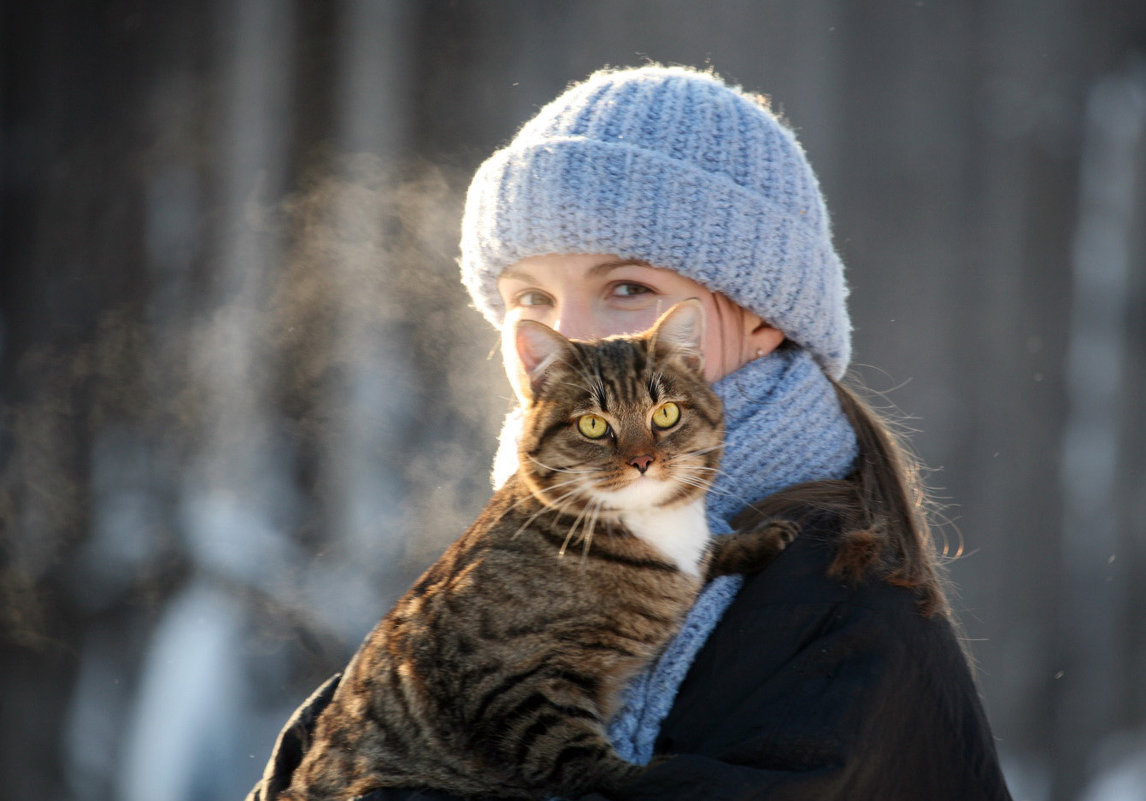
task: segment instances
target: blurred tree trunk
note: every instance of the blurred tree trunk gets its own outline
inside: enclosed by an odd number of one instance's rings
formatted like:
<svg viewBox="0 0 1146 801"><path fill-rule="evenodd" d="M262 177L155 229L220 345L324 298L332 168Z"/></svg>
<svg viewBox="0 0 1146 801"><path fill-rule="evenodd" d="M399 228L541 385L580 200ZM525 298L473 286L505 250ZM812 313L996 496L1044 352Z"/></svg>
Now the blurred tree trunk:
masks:
<svg viewBox="0 0 1146 801"><path fill-rule="evenodd" d="M947 534L969 554L953 567L987 702L1018 797L1074 799L1123 733L1146 727L1146 626L1138 612L1146 602L1146 424L1136 405L1146 388L1144 279L1142 144L1125 163L1140 172L1126 206L1125 318L1112 334L1120 344L1117 421L1095 408L1090 384L1068 373L1081 245L1086 98L1103 75L1138 75L1127 54L1146 51L1146 6L1129 2L982 0L962 4L656 0L492 3L464 0L148 4L118 0L84 4L5 4L0 14L3 168L0 215L0 659L6 703L0 705L0 769L7 799L113 798L147 657L190 586L219 593L245 641L236 661L250 688L241 766L224 779L237 787L255 775L283 715L320 677L339 666L371 619L468 519L488 493L486 466L508 393L492 353L498 339L468 307L454 265L460 199L470 172L545 102L598 67L656 60L713 67L734 82L768 93L797 129L824 186L850 281L859 376L906 412L956 528ZM1088 413L1118 431L1103 503L1080 515L1063 449L1066 427ZM205 568L203 505L187 487L205 464L261 526L212 540L224 557ZM245 557L267 568L261 577L237 570Z"/></svg>

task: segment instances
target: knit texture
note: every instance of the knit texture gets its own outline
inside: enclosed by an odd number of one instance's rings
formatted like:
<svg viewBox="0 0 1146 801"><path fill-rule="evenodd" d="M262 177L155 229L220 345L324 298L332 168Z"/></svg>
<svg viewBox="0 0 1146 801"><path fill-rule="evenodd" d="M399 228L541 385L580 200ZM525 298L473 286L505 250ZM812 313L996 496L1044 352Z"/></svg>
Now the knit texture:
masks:
<svg viewBox="0 0 1146 801"><path fill-rule="evenodd" d="M829 375L841 378L850 359L850 331L842 264L832 244L828 214L816 179L794 134L759 100L707 73L679 67L649 66L635 69L597 72L544 107L506 147L493 154L479 169L469 188L462 225L461 264L463 279L480 311L497 326L505 313L496 282L504 268L526 257L549 254L598 253L639 260L681 273L747 307L811 352Z"/></svg>
<svg viewBox="0 0 1146 801"><path fill-rule="evenodd" d="M716 383L715 388L725 405L726 439L720 475L707 497L708 523L714 535L730 533L730 521L751 503L794 484L814 480L843 478L852 470L858 454L857 440L829 381L805 350L781 350L752 362ZM656 663L628 686L623 706L610 725L609 736L621 757L642 765L651 761L658 732L696 655L743 584L741 576L718 577L704 589L679 632Z"/></svg>

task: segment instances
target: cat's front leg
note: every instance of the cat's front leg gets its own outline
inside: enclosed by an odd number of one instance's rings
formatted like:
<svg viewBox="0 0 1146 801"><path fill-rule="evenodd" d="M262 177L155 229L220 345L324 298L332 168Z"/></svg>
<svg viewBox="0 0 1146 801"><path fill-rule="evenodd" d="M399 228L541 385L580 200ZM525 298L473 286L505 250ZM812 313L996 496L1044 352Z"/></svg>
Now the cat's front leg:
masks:
<svg viewBox="0 0 1146 801"><path fill-rule="evenodd" d="M550 766L552 772L543 784L549 786L544 798L554 794L563 798L576 798L591 792L608 792L631 782L643 773L647 768L626 761L618 755L604 736L595 735L583 740L575 740L566 746L556 765Z"/></svg>
<svg viewBox="0 0 1146 801"><path fill-rule="evenodd" d="M721 575L756 573L765 568L793 541L799 532L799 527L796 523L785 520L770 520L747 529L714 538L706 573L706 581Z"/></svg>

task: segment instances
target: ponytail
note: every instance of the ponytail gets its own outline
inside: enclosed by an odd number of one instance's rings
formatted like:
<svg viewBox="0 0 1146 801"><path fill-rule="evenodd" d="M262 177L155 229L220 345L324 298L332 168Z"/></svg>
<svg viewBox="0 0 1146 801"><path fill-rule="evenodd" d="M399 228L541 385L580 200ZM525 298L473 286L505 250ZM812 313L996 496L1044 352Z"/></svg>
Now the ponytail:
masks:
<svg viewBox="0 0 1146 801"><path fill-rule="evenodd" d="M919 464L881 416L853 390L833 380L840 404L855 432L859 450L855 471L846 479L810 482L787 488L754 505L753 514L800 519L825 509L840 519L842 535L831 569L832 574L856 581L873 574L890 583L914 590L921 611L925 616L950 615L945 575L934 543L929 518L929 502L919 474Z"/></svg>

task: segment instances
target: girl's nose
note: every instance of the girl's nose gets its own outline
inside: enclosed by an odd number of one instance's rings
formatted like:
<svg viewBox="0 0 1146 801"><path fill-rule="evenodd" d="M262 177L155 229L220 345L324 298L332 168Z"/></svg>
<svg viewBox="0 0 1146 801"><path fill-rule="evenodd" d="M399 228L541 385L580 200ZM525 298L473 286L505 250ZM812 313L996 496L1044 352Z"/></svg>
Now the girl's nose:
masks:
<svg viewBox="0 0 1146 801"><path fill-rule="evenodd" d="M567 338L584 340L596 338L602 335L596 329L595 321L589 310L577 304L566 304L559 318L553 328Z"/></svg>

